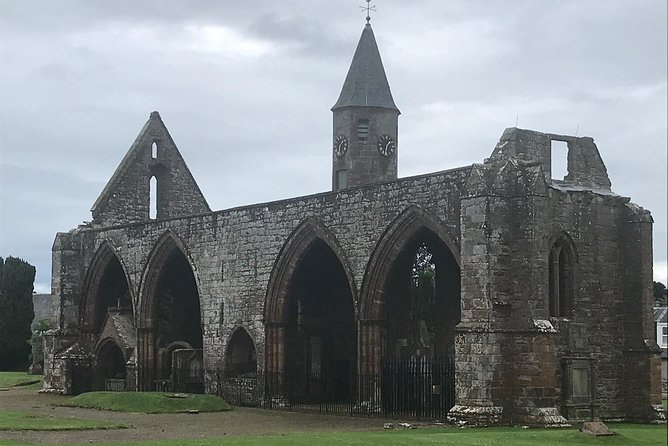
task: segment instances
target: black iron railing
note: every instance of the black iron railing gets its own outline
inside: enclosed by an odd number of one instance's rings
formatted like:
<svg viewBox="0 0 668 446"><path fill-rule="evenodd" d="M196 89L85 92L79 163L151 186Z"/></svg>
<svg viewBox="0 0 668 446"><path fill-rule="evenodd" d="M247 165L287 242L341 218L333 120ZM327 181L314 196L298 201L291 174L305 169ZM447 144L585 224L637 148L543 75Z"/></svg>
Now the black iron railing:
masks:
<svg viewBox="0 0 668 446"><path fill-rule="evenodd" d="M381 373L370 375L358 375L354 373L332 376L294 371L261 374L247 373L232 376L221 371L213 372L218 395L235 406L248 406L279 410L304 411L338 414L395 417L418 419L444 420L454 403L454 362L442 363L406 362L384 364Z"/></svg>

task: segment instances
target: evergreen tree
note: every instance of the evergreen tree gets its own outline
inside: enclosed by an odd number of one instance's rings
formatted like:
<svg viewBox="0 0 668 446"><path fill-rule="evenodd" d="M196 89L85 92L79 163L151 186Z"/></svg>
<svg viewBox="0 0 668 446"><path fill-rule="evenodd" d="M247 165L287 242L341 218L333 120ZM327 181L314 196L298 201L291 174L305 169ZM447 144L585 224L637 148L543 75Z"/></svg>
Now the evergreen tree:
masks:
<svg viewBox="0 0 668 446"><path fill-rule="evenodd" d="M667 306L667 291L666 287L663 283L654 281L653 284L653 289L655 300L655 306Z"/></svg>
<svg viewBox="0 0 668 446"><path fill-rule="evenodd" d="M30 350L29 340L31 336L31 323L34 316L32 299L35 268L27 262L17 258L9 257L4 261L0 256L0 370L12 370L27 369Z"/></svg>

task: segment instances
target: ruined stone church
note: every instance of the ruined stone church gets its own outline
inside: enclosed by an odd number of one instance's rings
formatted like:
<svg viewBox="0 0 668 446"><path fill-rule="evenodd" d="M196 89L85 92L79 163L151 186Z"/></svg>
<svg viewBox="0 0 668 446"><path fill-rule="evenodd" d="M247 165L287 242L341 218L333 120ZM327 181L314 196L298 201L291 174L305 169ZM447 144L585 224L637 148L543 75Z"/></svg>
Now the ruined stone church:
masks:
<svg viewBox="0 0 668 446"><path fill-rule="evenodd" d="M592 417L650 420L660 415L660 364L652 326L652 219L649 212L611 191L611 182L593 139L508 127L482 163L405 178L397 178L399 108L395 105L371 25L366 23L333 112L332 191L212 212L159 114L153 112L92 208L92 221L56 236L52 251L52 291L57 297L58 327L45 336L45 390L70 394L93 390L182 391L251 396L259 405L330 404L391 416L407 409L427 417L434 413L474 422L550 424ZM568 143L568 175L553 179L551 155L553 141Z"/></svg>

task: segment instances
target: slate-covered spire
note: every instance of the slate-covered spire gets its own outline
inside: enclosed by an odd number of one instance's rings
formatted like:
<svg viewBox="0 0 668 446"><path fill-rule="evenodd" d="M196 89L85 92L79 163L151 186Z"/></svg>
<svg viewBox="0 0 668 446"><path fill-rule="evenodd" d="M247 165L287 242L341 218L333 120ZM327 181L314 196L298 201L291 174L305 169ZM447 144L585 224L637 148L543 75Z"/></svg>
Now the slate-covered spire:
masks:
<svg viewBox="0 0 668 446"><path fill-rule="evenodd" d="M394 102L371 25L367 23L364 28L338 100L331 110L351 106L368 106L379 107L399 111Z"/></svg>

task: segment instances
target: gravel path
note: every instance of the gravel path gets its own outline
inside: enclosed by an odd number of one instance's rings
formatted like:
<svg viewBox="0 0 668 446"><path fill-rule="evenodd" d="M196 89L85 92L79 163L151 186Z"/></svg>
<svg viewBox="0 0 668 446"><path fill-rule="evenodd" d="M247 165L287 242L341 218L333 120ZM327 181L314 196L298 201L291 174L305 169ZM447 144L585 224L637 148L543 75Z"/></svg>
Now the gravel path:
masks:
<svg viewBox="0 0 668 446"><path fill-rule="evenodd" d="M245 408L236 408L227 412L192 414L142 414L122 413L79 408L60 407L56 405L65 398L58 395L39 394L36 390L13 389L9 391L0 392L0 408L60 417L73 417L83 419L107 420L132 426L128 429L71 431L56 432L52 431L0 431L0 439L10 439L39 444L68 444L81 442L92 443L104 441L125 441L159 439L197 438L252 435L278 435L288 433L316 431L359 431L382 430L384 420L378 419L284 412Z"/></svg>

